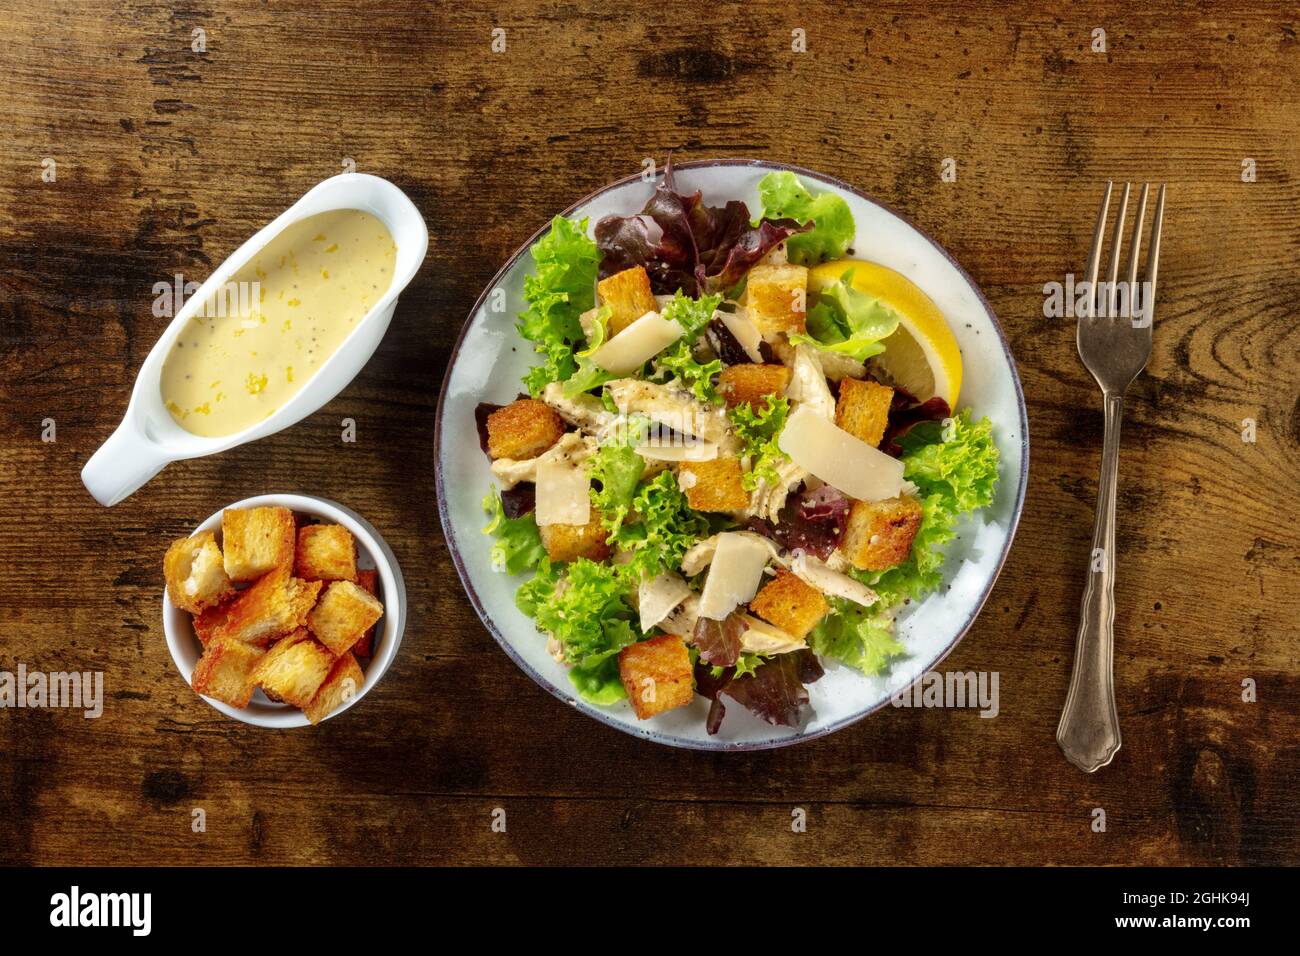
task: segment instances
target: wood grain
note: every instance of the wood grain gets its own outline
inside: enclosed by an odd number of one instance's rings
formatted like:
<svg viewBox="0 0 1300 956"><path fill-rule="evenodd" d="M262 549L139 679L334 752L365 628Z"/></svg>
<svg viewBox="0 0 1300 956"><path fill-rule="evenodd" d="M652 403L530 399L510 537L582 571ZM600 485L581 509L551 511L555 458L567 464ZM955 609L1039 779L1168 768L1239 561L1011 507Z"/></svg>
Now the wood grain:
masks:
<svg viewBox="0 0 1300 956"><path fill-rule="evenodd" d="M1118 13L1105 4L842 5L500 3L492 15L411 0L361 8L340 2L43 3L14 0L0 17L0 355L0 667L103 669L107 701L98 721L55 710L0 712L0 863L1300 863L1299 587L1300 352L1300 182L1300 61L1293 5L1154 5ZM433 409L454 336L481 287L536 226L577 197L672 150L679 160L740 155L801 163L849 181L905 213L946 245L986 291L1010 339L1031 408L1030 489L1017 541L987 609L944 668L1000 671L1002 712L888 710L827 739L776 752L725 756L671 751L621 735L557 703L507 661L464 599L434 516ZM101 510L79 485L78 470L123 414L135 373L166 321L150 314L154 282L203 277L245 238L347 158L407 189L430 223L430 253L377 354L341 397L291 430L216 457L174 465L122 506ZM166 543L227 502L269 490L323 494L361 511L384 532L407 573L411 623L393 671L348 718L294 733L263 733L220 718L175 675L160 632L161 555ZM1043 284L1081 269L1099 187L1108 178L1170 183L1154 356L1131 392L1121 462L1117 682L1125 743L1111 768L1087 777L1067 765L1052 740L1071 660L1100 449L1100 397L1076 357L1070 323L1043 317ZM339 442L341 418L356 419L358 442ZM807 810L808 833L791 833L792 809ZM957 160L957 182L939 181L944 157ZM206 810L207 833L191 833L192 809ZM790 52L793 29L806 30L807 53ZM1107 52L1091 52L1094 27L1107 30ZM42 419L56 420L57 442L41 442ZM1244 679L1258 683L1258 703L1241 702ZM57 161L57 181L41 181L43 158ZM495 807L507 810L507 832L491 830ZM506 29L506 52L489 48L495 27ZM1240 438L1244 418L1258 422L1253 445ZM1095 807L1106 810L1107 832L1090 829ZM1256 160L1258 181L1241 181L1245 158Z"/></svg>

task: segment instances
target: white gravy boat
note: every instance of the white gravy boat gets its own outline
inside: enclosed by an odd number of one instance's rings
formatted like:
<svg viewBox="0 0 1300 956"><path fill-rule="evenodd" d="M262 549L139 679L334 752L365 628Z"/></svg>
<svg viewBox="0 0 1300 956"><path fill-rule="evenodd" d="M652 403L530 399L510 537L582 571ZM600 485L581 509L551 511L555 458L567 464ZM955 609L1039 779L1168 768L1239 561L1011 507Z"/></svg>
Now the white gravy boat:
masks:
<svg viewBox="0 0 1300 956"><path fill-rule="evenodd" d="M337 395L356 375L372 355L390 324L398 297L423 262L428 246L427 226L416 207L400 189L383 178L351 172L322 181L230 255L185 302L141 366L123 422L87 462L80 477L98 503L111 507L135 492L172 461L205 456L272 434L301 420ZM319 213L352 208L374 214L387 226L397 247L392 285L313 376L270 417L242 431L225 436L201 437L182 428L165 408L161 392L161 374L165 359L188 322L227 281L288 225Z"/></svg>

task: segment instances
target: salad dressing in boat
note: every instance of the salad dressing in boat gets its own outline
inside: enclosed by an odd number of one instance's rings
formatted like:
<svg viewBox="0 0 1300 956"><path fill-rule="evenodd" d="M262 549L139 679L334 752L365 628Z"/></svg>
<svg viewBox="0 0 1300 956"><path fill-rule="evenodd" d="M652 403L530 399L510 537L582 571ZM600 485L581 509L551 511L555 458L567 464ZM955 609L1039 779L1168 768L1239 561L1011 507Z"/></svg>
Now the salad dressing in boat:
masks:
<svg viewBox="0 0 1300 956"><path fill-rule="evenodd" d="M387 227L374 215L358 210L335 210L314 215L288 226L230 278L226 284L185 326L162 365L161 398L174 419L187 431L203 437L231 436L264 420L291 399L337 349L392 284L397 248Z"/></svg>

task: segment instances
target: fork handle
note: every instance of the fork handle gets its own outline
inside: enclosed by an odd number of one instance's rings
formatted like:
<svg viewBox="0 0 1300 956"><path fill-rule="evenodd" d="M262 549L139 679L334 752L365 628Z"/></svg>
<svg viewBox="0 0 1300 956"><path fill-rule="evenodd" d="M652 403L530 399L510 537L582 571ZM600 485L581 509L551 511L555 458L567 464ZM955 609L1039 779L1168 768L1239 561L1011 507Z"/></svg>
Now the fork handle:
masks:
<svg viewBox="0 0 1300 956"><path fill-rule="evenodd" d="M1057 731L1057 741L1070 763L1089 773L1108 764L1122 745L1113 682L1114 595L1116 495L1123 395L1107 392L1104 396L1104 436L1097 506L1087 581L1082 600L1081 617L1070 686Z"/></svg>

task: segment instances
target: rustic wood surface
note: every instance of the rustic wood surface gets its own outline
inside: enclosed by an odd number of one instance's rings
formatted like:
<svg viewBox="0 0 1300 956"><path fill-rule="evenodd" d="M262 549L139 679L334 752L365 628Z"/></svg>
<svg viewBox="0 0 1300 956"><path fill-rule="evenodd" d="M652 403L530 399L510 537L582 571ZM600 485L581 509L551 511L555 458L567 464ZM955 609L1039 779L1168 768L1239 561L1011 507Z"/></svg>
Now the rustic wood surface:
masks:
<svg viewBox="0 0 1300 956"><path fill-rule="evenodd" d="M1300 277L1300 49L1294 5L1048 5L966 2L922 12L911 5L501 3L496 13L422 2L9 2L0 13L0 668L103 670L106 708L98 721L60 710L0 712L0 863L1300 863L1300 680L1297 676L1300 455ZM432 462L435 401L455 335L481 288L524 237L570 201L670 150L680 159L746 156L799 163L847 180L906 213L948 247L986 291L1011 341L1030 409L1031 480L1018 538L987 608L944 668L1001 672L1001 716L985 721L971 710L885 711L824 740L757 755L712 755L659 748L600 725L552 699L511 664L477 620L457 581L436 516ZM179 273L199 281L246 237L347 159L404 187L430 224L430 253L375 357L342 396L291 430L212 458L176 464L116 509L101 509L80 486L79 469L121 418L136 371L167 320L151 315L152 286ZM411 619L399 658L381 685L346 718L298 732L265 732L224 719L177 678L160 629L161 559L164 545L226 502L271 490L326 495L367 514L402 559ZM1110 768L1088 777L1066 764L1053 739L1070 667L1100 457L1100 397L1076 357L1071 323L1043 318L1043 283L1081 271L1100 185L1109 177L1170 183L1154 356L1130 393L1121 469L1116 678L1125 745ZM357 443L339 443L341 418L357 420ZM791 809L807 810L807 833L791 833ZM943 158L957 160L957 182L940 182ZM807 53L791 52L792 30L806 30ZM205 809L206 833L191 832L192 809ZM495 807L507 810L507 832L490 827ZM506 51L492 53L492 29L505 29ZM57 441L41 441L43 419L55 419ZM1243 680L1257 683L1258 702L1242 702ZM1092 52L1095 27L1106 30L1107 52ZM1258 181L1242 182L1243 159L1254 159ZM1244 418L1257 421L1257 441L1242 441Z"/></svg>

